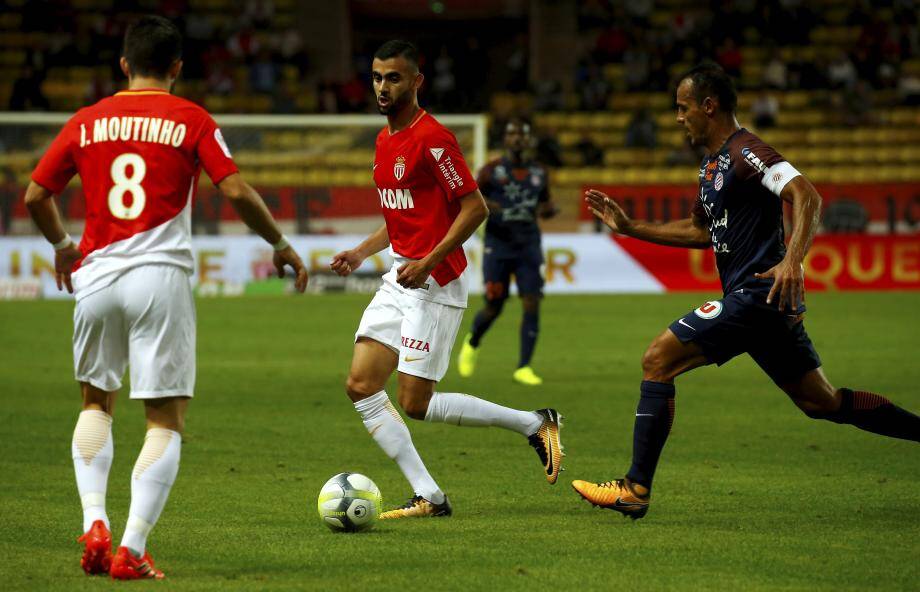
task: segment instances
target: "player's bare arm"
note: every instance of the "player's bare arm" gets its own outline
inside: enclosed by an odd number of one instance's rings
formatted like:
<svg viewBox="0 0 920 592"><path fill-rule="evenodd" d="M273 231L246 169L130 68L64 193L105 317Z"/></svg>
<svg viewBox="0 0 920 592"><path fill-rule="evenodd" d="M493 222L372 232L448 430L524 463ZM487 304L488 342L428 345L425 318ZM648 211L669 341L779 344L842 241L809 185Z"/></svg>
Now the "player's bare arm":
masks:
<svg viewBox="0 0 920 592"><path fill-rule="evenodd" d="M704 220L697 216L665 223L654 223L630 219L616 201L600 191L589 189L585 194L585 199L592 214L615 232L661 245L692 248L708 248L711 244L711 236Z"/></svg>
<svg viewBox="0 0 920 592"><path fill-rule="evenodd" d="M268 209L258 192L242 179L240 173L233 173L222 180L218 185L221 194L228 198L234 209L247 226L276 248L273 260L279 279L285 276L284 266L288 264L295 272L295 288L300 292L304 292L308 281L308 273L300 257L286 241Z"/></svg>
<svg viewBox="0 0 920 592"><path fill-rule="evenodd" d="M71 278L71 271L75 263L82 258L82 253L65 230L51 191L32 181L28 187L25 196L25 203L33 220L47 240L55 246L55 276L58 289L62 290L65 286L69 293L73 293Z"/></svg>
<svg viewBox="0 0 920 592"><path fill-rule="evenodd" d="M784 310L787 303L794 312L804 300L804 259L811 245L819 224L822 198L813 185L804 176L799 175L787 183L781 194L782 199L793 204L793 229L784 259L774 267L762 273L754 274L758 278L773 278L774 282L765 302L772 303L774 295L779 292L778 308Z"/></svg>
<svg viewBox="0 0 920 592"><path fill-rule="evenodd" d="M405 288L418 288L424 285L432 270L449 254L465 242L486 219L489 211L481 192L478 189L459 198L461 210L441 242L425 257L419 260L406 263L398 269L397 282Z"/></svg>
<svg viewBox="0 0 920 592"><path fill-rule="evenodd" d="M387 229L385 223L359 245L356 248L340 252L333 257L330 263L331 270L343 277L348 275L359 267L367 257L374 255L387 247L390 243Z"/></svg>

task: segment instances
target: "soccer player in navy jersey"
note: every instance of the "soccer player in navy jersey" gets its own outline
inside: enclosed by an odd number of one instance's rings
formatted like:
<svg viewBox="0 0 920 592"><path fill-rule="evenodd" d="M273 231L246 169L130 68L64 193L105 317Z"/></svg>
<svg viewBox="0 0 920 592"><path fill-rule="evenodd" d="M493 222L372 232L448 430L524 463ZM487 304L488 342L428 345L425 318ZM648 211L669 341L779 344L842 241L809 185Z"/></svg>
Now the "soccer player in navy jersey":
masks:
<svg viewBox="0 0 920 592"><path fill-rule="evenodd" d="M804 259L818 226L821 198L814 186L777 152L739 124L735 116L737 97L730 77L716 64L701 64L682 77L676 93L677 122L686 128L692 143L707 150L699 171L699 193L691 218L665 223L650 223L630 219L614 201L600 191L588 190L585 197L591 212L615 232L659 244L692 248L713 247L724 294L723 299L711 301L677 320L648 346L643 358L643 379L635 421L632 465L624 478L602 483L575 480L572 485L585 500L636 519L647 514L653 476L674 417L675 377L712 362L720 365L742 353L747 353L806 415L892 437L920 442L920 418L874 393L831 386L821 368L821 362L804 328ZM784 241L782 201L792 203L794 216L788 249Z"/></svg>
<svg viewBox="0 0 920 592"><path fill-rule="evenodd" d="M530 125L523 120L515 119L506 124L504 139L506 154L487 164L479 173L478 183L490 211L485 233L483 272L485 288L485 307L476 314L470 334L466 336L458 358L458 371L463 378L474 374L481 339L502 311L509 292L510 280L513 273L522 302L523 316L520 331L520 354L518 366L511 378L518 383L535 386L543 382L530 366L539 330L539 307L544 282L541 272L543 261L540 229L536 219L553 217L557 210L549 195L549 180L546 168L527 157L527 150L531 142Z"/></svg>

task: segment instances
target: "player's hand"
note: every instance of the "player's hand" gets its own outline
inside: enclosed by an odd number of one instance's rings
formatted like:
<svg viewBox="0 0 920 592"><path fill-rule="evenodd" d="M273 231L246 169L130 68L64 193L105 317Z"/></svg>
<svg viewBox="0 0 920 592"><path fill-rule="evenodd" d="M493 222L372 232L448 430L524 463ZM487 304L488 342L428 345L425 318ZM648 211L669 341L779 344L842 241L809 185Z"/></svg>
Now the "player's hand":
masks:
<svg viewBox="0 0 920 592"><path fill-rule="evenodd" d="M397 283L408 289L420 288L425 285L428 278L433 268L424 258L420 260L407 262L400 266L397 270Z"/></svg>
<svg viewBox="0 0 920 592"><path fill-rule="evenodd" d="M273 256L273 262L279 278L283 278L285 274L284 266L288 265L294 270L295 280L295 288L300 294L304 292L308 282L308 273L301 259L291 246L289 246L280 251L276 251Z"/></svg>
<svg viewBox="0 0 920 592"><path fill-rule="evenodd" d="M592 189L585 191L585 200L592 214L600 220L612 230L622 234L628 234L628 230L632 223L632 221L615 201L602 192Z"/></svg>
<svg viewBox="0 0 920 592"><path fill-rule="evenodd" d="M804 266L800 263L794 263L784 258L779 264L762 273L755 273L754 277L761 279L772 278L774 282L766 299L767 304L772 304L775 294L779 293L778 309L784 311L787 301L790 306L790 311L795 312L804 300Z"/></svg>
<svg viewBox="0 0 920 592"><path fill-rule="evenodd" d="M330 269L340 276L347 276L358 268L363 262L365 258L355 249L340 252L333 257L330 263Z"/></svg>
<svg viewBox="0 0 920 592"><path fill-rule="evenodd" d="M83 257L82 253L79 249L76 244L72 242L70 246L56 251L55 254L55 277L58 290L62 290L66 287L68 293L73 293L74 291L72 286L71 275L74 264Z"/></svg>

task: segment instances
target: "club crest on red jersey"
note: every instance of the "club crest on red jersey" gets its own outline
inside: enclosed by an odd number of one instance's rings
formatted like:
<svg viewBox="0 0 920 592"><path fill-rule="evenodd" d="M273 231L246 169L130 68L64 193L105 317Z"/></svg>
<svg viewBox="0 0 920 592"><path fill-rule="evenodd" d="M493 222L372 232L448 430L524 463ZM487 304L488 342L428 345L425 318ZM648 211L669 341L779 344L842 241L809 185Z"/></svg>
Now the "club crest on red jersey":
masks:
<svg viewBox="0 0 920 592"><path fill-rule="evenodd" d="M396 162L393 169L394 175L397 181L402 179L405 173L406 167L405 163L406 159L402 156L396 157Z"/></svg>

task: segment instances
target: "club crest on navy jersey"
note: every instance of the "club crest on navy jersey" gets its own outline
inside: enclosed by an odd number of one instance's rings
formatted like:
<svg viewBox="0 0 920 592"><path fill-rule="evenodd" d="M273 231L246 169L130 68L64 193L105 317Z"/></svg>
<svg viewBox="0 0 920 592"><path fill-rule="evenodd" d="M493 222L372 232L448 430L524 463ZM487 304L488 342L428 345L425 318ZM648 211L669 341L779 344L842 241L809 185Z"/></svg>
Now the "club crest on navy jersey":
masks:
<svg viewBox="0 0 920 592"><path fill-rule="evenodd" d="M405 161L406 161L405 157L400 156L396 158L396 162L393 169L394 175L397 181L402 179L405 173L406 169Z"/></svg>

